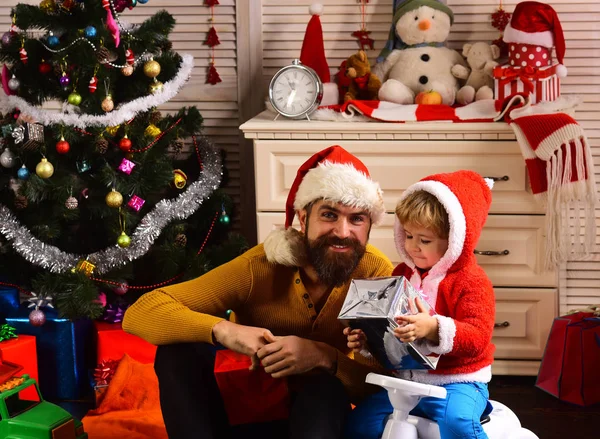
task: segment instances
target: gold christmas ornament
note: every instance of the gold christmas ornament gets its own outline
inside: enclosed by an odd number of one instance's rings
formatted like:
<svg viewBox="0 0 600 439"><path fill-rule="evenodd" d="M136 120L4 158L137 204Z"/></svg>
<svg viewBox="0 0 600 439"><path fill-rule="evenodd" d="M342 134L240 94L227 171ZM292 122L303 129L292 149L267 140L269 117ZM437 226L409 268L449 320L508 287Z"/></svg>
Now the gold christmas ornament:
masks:
<svg viewBox="0 0 600 439"><path fill-rule="evenodd" d="M111 126L106 128L105 131L111 136L115 136L117 133L120 127L120 125L116 125L118 126Z"/></svg>
<svg viewBox="0 0 600 439"><path fill-rule="evenodd" d="M173 185L178 189L183 189L186 185L187 181L187 177L185 173L179 169L175 169L174 172Z"/></svg>
<svg viewBox="0 0 600 439"><path fill-rule="evenodd" d="M131 238L123 231L119 237L118 236L117 243L118 245L123 248L129 247L131 243Z"/></svg>
<svg viewBox="0 0 600 439"><path fill-rule="evenodd" d="M77 264L75 269L71 271L75 271L84 272L86 276L90 277L93 273L93 272L96 267L96 265L87 260L80 260Z"/></svg>
<svg viewBox="0 0 600 439"><path fill-rule="evenodd" d="M144 64L144 74L148 77L152 78L156 78L160 73L161 72L161 68L160 64L156 61L152 59L151 59Z"/></svg>
<svg viewBox="0 0 600 439"><path fill-rule="evenodd" d="M106 112L111 112L114 108L114 102L111 95L110 94L106 96L106 98L102 101L101 106L102 110Z"/></svg>
<svg viewBox="0 0 600 439"><path fill-rule="evenodd" d="M130 76L132 75L134 70L133 66L129 65L127 65L121 69L121 73L125 76Z"/></svg>
<svg viewBox="0 0 600 439"><path fill-rule="evenodd" d="M41 178L45 179L49 178L53 175L54 171L54 167L45 157L41 159L41 161L37 164L36 169L36 174Z"/></svg>
<svg viewBox="0 0 600 439"><path fill-rule="evenodd" d="M153 94L160 92L163 90L163 83L155 79L150 85L149 88L150 93Z"/></svg>
<svg viewBox="0 0 600 439"><path fill-rule="evenodd" d="M144 134L149 137L155 138L159 136L161 132L160 128L159 128L153 124L149 124L145 130Z"/></svg>
<svg viewBox="0 0 600 439"><path fill-rule="evenodd" d="M120 193L114 189L113 189L105 196L105 201L108 206L114 208L118 208L122 206L123 200L121 193Z"/></svg>
<svg viewBox="0 0 600 439"><path fill-rule="evenodd" d="M42 0L39 5L40 9L45 12L47 13L54 12L56 9L56 4L54 0Z"/></svg>

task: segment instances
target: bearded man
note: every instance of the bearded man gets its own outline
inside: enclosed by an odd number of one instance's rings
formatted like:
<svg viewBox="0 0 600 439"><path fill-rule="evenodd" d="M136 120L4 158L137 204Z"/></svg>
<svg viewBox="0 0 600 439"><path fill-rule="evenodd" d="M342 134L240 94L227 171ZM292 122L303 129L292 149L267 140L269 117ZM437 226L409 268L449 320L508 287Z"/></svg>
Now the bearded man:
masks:
<svg viewBox="0 0 600 439"><path fill-rule="evenodd" d="M341 437L342 427L351 402L356 402L370 391L364 381L366 374L378 368L367 359L355 360L346 343L342 325L337 319L352 278L365 278L391 275L393 266L382 253L367 243L372 225L381 221L385 213L381 189L370 177L367 169L361 161L339 146L333 146L315 154L300 167L287 199L285 229L272 232L264 242L231 261L193 280L146 293L126 311L123 329L158 346L155 368L159 381L162 412L170 439L239 437L229 425L221 396L213 373L216 344L251 357L253 368L264 367L264 371L276 379L287 379L291 395L290 417L279 438L335 439ZM222 318L231 309L237 318L235 323ZM297 213L301 231L290 227Z"/></svg>

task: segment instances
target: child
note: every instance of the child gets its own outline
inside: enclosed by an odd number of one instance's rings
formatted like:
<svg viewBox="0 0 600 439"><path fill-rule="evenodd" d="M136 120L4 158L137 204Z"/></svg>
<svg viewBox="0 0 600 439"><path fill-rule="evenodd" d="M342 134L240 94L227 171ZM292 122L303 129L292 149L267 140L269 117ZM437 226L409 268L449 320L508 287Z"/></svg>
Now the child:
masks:
<svg viewBox="0 0 600 439"><path fill-rule="evenodd" d="M395 336L404 342L424 343L431 351L441 355L435 371L410 370L397 372L397 377L424 383L444 386L447 391L447 399L423 398L411 414L428 418L438 423L442 439L474 438L481 439L487 438L479 419L491 411L487 384L491 379L491 367L495 347L491 342L495 313L495 301L492 285L484 271L476 262L474 252L491 203L491 192L485 180L473 171L460 171L452 173L432 175L409 187L403 194L396 207L395 237L397 249L405 262L397 266L393 274L405 276L438 314L432 317L424 310L420 301L416 301L417 314L395 318L400 326L394 330ZM385 389L363 400L351 414L346 429L346 439L381 438L388 415L394 412ZM363 332L346 328L344 332L348 338L348 346L359 352L368 346Z"/></svg>

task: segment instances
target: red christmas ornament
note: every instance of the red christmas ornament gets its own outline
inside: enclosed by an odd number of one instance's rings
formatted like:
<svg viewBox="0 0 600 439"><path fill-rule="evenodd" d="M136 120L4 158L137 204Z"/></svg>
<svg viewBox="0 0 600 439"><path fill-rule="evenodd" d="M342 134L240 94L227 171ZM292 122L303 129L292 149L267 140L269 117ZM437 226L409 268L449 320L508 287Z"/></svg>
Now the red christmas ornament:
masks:
<svg viewBox="0 0 600 439"><path fill-rule="evenodd" d="M70 144L63 138L65 137L61 137L61 141L60 139L56 144L56 151L60 154L66 154L68 153L70 149Z"/></svg>
<svg viewBox="0 0 600 439"><path fill-rule="evenodd" d="M95 93L95 92L97 89L98 80L96 76L94 76L90 79L88 87L90 93Z"/></svg>
<svg viewBox="0 0 600 439"><path fill-rule="evenodd" d="M26 50L25 50L23 46L19 51L20 58L23 63L26 64L27 64L28 59L28 55Z"/></svg>
<svg viewBox="0 0 600 439"><path fill-rule="evenodd" d="M125 53L126 60L127 64L132 65L134 64L135 60L133 52L131 49L127 49Z"/></svg>
<svg viewBox="0 0 600 439"><path fill-rule="evenodd" d="M374 49L374 40L369 37L370 31L363 30L359 30L352 33L352 36L358 38L359 46L364 50L370 49Z"/></svg>
<svg viewBox="0 0 600 439"><path fill-rule="evenodd" d="M38 69L41 74L47 74L51 72L52 68L52 66L48 63L44 61L43 61L39 64Z"/></svg>
<svg viewBox="0 0 600 439"><path fill-rule="evenodd" d="M220 44L220 43L216 30L213 25L213 27L211 27L204 42L204 44L209 46L210 47L214 47Z"/></svg>
<svg viewBox="0 0 600 439"><path fill-rule="evenodd" d="M108 11L109 9L110 11L110 4L109 0L102 0L102 5L104 9Z"/></svg>
<svg viewBox="0 0 600 439"><path fill-rule="evenodd" d="M219 5L219 1L217 0L204 0L204 4L207 6L212 7L212 6Z"/></svg>
<svg viewBox="0 0 600 439"><path fill-rule="evenodd" d="M222 81L214 65L215 64L211 62L209 66L207 78L206 82L212 84L210 85L214 85Z"/></svg>
<svg viewBox="0 0 600 439"><path fill-rule="evenodd" d="M120 140L119 143L119 147L123 152L127 152L131 149L132 145L132 143L130 139L129 139L126 134L125 137Z"/></svg>
<svg viewBox="0 0 600 439"><path fill-rule="evenodd" d="M491 14L492 22L492 26L502 32L504 31L507 25L510 21L512 14L505 11L501 7L497 10Z"/></svg>

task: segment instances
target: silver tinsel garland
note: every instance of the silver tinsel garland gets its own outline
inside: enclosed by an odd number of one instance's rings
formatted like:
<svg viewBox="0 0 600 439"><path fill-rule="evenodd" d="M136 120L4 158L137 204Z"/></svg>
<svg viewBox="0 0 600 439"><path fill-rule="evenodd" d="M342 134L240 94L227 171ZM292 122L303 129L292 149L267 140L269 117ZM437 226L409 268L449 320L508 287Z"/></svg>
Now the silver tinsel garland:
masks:
<svg viewBox="0 0 600 439"><path fill-rule="evenodd" d="M116 244L112 247L87 255L77 255L64 252L54 246L46 244L34 237L28 229L22 225L10 210L5 206L0 204L0 232L12 245L17 252L28 261L53 273L64 273L75 267L78 261L84 259L96 265L95 274L103 274L137 259L147 253L154 242L158 238L165 227L174 220L183 220L192 215L200 206L220 185L222 176L222 169L220 155L214 146L203 135L197 142L199 151L203 162L203 170L198 180L189 185L188 189L173 200L163 200L156 204L152 210L144 216L131 236L131 245L126 248L121 248Z"/></svg>

